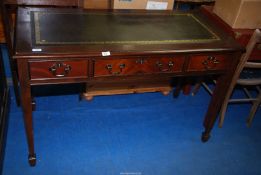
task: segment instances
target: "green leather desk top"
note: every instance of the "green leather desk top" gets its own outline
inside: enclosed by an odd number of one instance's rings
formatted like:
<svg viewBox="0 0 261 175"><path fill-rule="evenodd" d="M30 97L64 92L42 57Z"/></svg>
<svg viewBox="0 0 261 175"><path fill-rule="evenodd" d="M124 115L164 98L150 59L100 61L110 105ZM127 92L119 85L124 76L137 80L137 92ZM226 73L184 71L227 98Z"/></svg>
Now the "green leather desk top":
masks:
<svg viewBox="0 0 261 175"><path fill-rule="evenodd" d="M242 50L242 47L237 44L234 39L225 32L205 15L200 11L179 12L165 11L126 10L120 11L116 10L110 11L103 10L99 11L70 8L52 8L18 7L15 40L15 54L14 58L22 58L55 57L59 56L80 57L91 57L102 56L103 52L109 51L111 56L116 56L150 54L195 53L209 52L232 51Z"/></svg>
<svg viewBox="0 0 261 175"><path fill-rule="evenodd" d="M183 14L171 13L168 15L163 15L159 13L148 14L140 13L130 15L125 13L97 13L93 12L71 13L62 13L34 11L31 12L32 38L34 45L85 44L162 44L185 43L206 42L215 40L219 40L219 37L195 16L191 13L181 13Z"/></svg>

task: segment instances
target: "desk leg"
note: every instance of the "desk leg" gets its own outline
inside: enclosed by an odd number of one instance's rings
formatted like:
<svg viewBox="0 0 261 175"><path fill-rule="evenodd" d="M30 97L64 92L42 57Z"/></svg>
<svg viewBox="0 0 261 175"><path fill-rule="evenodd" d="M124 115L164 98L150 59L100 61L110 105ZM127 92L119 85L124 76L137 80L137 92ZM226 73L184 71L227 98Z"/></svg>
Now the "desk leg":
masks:
<svg viewBox="0 0 261 175"><path fill-rule="evenodd" d="M229 70L224 74L219 77L214 90L212 96L205 118L204 123L205 130L202 134L201 140L203 141L201 142L207 142L210 137L210 133L214 125L217 118L222 104L225 98L225 96L232 80L233 76L239 61L240 55L240 53L236 54L233 55L235 56L231 56L231 58L233 61Z"/></svg>
<svg viewBox="0 0 261 175"><path fill-rule="evenodd" d="M32 101L31 94L31 87L29 81L30 80L29 75L29 71L28 64L27 60L18 60L18 68L20 84L21 94L21 103L23 111L24 124L25 128L28 146L29 152L28 160L30 165L33 166L35 166L36 162L36 157L34 149L33 127L32 112L32 108L31 99Z"/></svg>

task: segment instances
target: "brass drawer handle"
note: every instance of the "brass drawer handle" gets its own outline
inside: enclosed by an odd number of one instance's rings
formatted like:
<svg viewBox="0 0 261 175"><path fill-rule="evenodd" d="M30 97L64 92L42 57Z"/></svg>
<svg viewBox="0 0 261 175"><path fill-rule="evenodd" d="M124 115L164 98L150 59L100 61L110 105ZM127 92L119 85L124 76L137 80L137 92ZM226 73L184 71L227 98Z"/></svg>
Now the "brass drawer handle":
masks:
<svg viewBox="0 0 261 175"><path fill-rule="evenodd" d="M218 59L217 61L217 58L214 56L209 56L208 59L209 60L214 64L219 64L220 63Z"/></svg>
<svg viewBox="0 0 261 175"><path fill-rule="evenodd" d="M118 75L122 73L123 69L126 67L124 63L123 63L119 65L120 71L116 72L112 72L112 70L113 66L111 64L107 64L106 67L106 68L110 74L114 75Z"/></svg>
<svg viewBox="0 0 261 175"><path fill-rule="evenodd" d="M202 62L203 66L204 64L205 69L207 69L207 70L211 68L211 65L215 64L214 65L220 64L220 61L214 56L208 56L207 59Z"/></svg>
<svg viewBox="0 0 261 175"><path fill-rule="evenodd" d="M141 59L136 60L136 63L139 64L143 64L147 61L146 60L141 58Z"/></svg>
<svg viewBox="0 0 261 175"><path fill-rule="evenodd" d="M49 68L49 70L54 76L59 77L64 77L72 70L71 66L63 63L58 62L54 64ZM62 69L63 67L63 72L59 74L57 74L57 70L60 69Z"/></svg>
<svg viewBox="0 0 261 175"><path fill-rule="evenodd" d="M157 61L156 64L160 71L163 72L167 72L171 71L174 66L174 63L171 61L169 61L168 66L169 67L164 69L163 67L163 63L162 63L159 61Z"/></svg>
<svg viewBox="0 0 261 175"><path fill-rule="evenodd" d="M171 69L174 65L175 64L171 61L169 61L168 65Z"/></svg>
<svg viewBox="0 0 261 175"><path fill-rule="evenodd" d="M107 64L106 67L106 68L111 74L112 69L112 65L111 64Z"/></svg>

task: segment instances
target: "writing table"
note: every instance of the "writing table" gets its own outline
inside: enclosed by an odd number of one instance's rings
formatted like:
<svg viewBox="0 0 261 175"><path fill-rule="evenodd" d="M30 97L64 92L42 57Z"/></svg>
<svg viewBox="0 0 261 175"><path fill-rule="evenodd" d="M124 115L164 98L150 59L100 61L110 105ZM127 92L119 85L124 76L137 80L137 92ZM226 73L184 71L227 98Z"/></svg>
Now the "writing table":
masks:
<svg viewBox="0 0 261 175"><path fill-rule="evenodd" d="M18 7L17 17L14 60L17 59L21 94L21 100L29 152L29 163L33 166L36 162L33 134L32 109L32 100L31 87L35 85L81 83L93 84L106 83L112 86L130 81L135 82L145 82L152 87L156 84L166 84L174 77L192 77L212 75L220 75L207 111L203 124L205 129L202 135L202 142L208 140L226 92L243 50L234 40L210 21L199 11L182 13L151 11L86 11L78 9L37 8L27 7Z"/></svg>

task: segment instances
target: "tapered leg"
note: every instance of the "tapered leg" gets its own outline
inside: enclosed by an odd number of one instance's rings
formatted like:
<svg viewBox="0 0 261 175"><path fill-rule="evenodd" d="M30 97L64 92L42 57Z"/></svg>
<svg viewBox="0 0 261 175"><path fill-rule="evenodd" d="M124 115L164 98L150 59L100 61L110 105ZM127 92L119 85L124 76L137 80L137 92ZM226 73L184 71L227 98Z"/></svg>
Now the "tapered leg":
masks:
<svg viewBox="0 0 261 175"><path fill-rule="evenodd" d="M27 60L18 60L18 68L20 84L21 94L21 103L23 111L24 124L25 128L28 146L29 153L28 158L29 163L31 166L35 166L36 162L36 157L34 149L33 127L32 113L31 92L31 87L29 81L29 74L28 69L29 71Z"/></svg>
<svg viewBox="0 0 261 175"><path fill-rule="evenodd" d="M219 77L218 81L212 96L208 109L204 122L205 131L202 134L202 142L207 142L210 137L210 133L213 127L218 115L220 108L225 97L226 92L225 90L228 83L226 82L227 76L225 75L221 75L223 76Z"/></svg>
<svg viewBox="0 0 261 175"><path fill-rule="evenodd" d="M229 101L232 94L237 81L240 75L241 72L242 71L237 69L231 81L230 82L229 88L227 89L225 98L224 99L223 103L221 107L219 121L219 127L222 128L224 122L225 114L226 113Z"/></svg>
<svg viewBox="0 0 261 175"><path fill-rule="evenodd" d="M206 114L205 119L203 124L205 128L205 130L202 134L201 140L203 141L201 142L207 142L210 137L210 133L214 125L219 113L222 103L223 103L228 90L229 90L230 84L233 78L233 76L235 73L235 71L239 62L240 54L242 53L237 53L239 54L235 54L229 58L233 60L233 61L230 66L230 69L224 74L223 74L219 77L212 95L211 101L210 101L208 109Z"/></svg>

